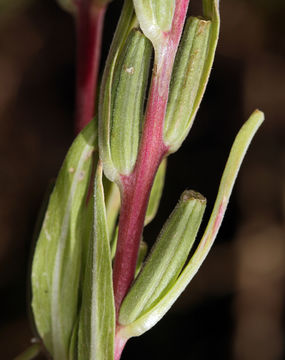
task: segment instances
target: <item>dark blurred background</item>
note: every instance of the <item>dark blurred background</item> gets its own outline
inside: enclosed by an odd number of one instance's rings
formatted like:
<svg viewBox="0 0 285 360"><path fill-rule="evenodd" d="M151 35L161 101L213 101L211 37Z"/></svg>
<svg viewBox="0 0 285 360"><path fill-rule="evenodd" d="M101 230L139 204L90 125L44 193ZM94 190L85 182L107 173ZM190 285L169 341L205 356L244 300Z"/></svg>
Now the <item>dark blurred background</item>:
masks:
<svg viewBox="0 0 285 360"><path fill-rule="evenodd" d="M284 111L285 99L285 28L284 24L285 2L281 0L221 0L221 35L213 71L205 97L190 135L179 152L170 157L165 189L157 219L146 230L145 237L151 244L184 188L193 188L208 198L208 217L214 201L222 171L235 135L242 124L257 106L266 113L266 121L253 141L240 172L223 225L213 249L196 277L168 314L157 326L140 338L130 340L121 359L191 359L278 360L285 359L284 277L285 273L285 131ZM75 43L74 22L71 16L61 10L53 0L0 0L0 220L0 358L9 360L27 347L33 335L28 320L27 301L28 273L33 233L38 212L49 181L56 176L64 156L73 138L74 91L75 75ZM122 1L116 0L111 5L107 13L104 35L103 63L106 56ZM200 14L200 0L192 0L189 13Z"/></svg>

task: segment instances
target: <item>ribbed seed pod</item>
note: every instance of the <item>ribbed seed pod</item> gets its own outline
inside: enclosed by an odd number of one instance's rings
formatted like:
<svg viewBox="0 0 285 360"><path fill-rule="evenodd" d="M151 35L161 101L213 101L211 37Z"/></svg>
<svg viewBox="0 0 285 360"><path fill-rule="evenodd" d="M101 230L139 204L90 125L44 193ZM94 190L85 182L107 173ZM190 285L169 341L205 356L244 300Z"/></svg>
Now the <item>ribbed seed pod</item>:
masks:
<svg viewBox="0 0 285 360"><path fill-rule="evenodd" d="M112 87L111 108L110 145L112 161L115 167L120 174L127 175L131 172L136 161L141 130L143 115L143 108L148 78L152 47L149 41L139 30L133 29L130 33L119 57L115 68Z"/></svg>
<svg viewBox="0 0 285 360"><path fill-rule="evenodd" d="M211 21L194 17L190 17L187 22L178 52L175 61L171 82L164 128L164 141L166 145L170 147L169 152L173 152L178 149L190 130L193 120L201 99L211 66L205 66L208 58L209 40L211 29Z"/></svg>
<svg viewBox="0 0 285 360"><path fill-rule="evenodd" d="M115 181L119 179L119 174L112 161L110 145L110 140L112 109L113 80L114 72L118 58L121 53L130 32L134 28L138 25L133 6L132 0L125 0L124 3L119 21L114 36L106 62L101 84L98 111L99 122L98 123L99 137L98 135L100 158L103 163L104 173L110 181Z"/></svg>
<svg viewBox="0 0 285 360"><path fill-rule="evenodd" d="M130 324L154 306L173 284L176 280L187 258L195 239L201 223L206 204L205 198L201 195L192 191L185 191L182 195L180 200L165 224L141 271L122 304L119 319L120 324L125 325Z"/></svg>

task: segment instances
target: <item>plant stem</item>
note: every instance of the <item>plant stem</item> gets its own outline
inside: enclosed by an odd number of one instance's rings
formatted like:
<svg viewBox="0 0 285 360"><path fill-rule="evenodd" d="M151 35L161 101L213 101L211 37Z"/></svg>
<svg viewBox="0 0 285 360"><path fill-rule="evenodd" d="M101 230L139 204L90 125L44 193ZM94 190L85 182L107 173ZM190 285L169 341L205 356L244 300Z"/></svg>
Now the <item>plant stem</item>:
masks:
<svg viewBox="0 0 285 360"><path fill-rule="evenodd" d="M120 336L120 327L118 326L116 330L115 342L114 347L114 360L120 360L122 352L128 339L124 338L125 337Z"/></svg>
<svg viewBox="0 0 285 360"><path fill-rule="evenodd" d="M89 122L93 116L99 65L101 48L102 32L106 7L100 7L92 5L92 0L78 0L76 4L77 6L77 17L76 21L77 35L77 64L76 95L76 106L75 129L76 133L80 132Z"/></svg>
<svg viewBox="0 0 285 360"><path fill-rule="evenodd" d="M159 165L168 150L163 141L163 127L168 97L169 88L174 60L180 39L187 11L189 0L177 0L172 28L168 33L164 33L164 40L159 49L155 49L155 63L145 117L145 121L136 165L132 173L127 176L121 176L121 183L122 203L119 224L118 242L114 265L113 278L116 311L117 317L122 302L134 278L137 256L140 242L144 225L144 220L152 184Z"/></svg>

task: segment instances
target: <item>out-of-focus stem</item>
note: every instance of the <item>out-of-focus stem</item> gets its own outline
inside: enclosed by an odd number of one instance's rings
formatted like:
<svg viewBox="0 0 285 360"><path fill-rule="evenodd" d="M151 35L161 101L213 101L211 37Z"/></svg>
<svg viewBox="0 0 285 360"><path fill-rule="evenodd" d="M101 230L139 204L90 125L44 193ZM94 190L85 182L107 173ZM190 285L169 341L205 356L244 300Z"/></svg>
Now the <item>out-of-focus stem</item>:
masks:
<svg viewBox="0 0 285 360"><path fill-rule="evenodd" d="M168 150L163 141L163 127L166 110L171 74L176 53L186 16L189 0L177 0L172 27L171 31L164 34L164 39L159 49L156 49L155 60L155 64L145 116L145 121L136 165L133 171L130 175L121 177L121 183L122 203L119 224L118 242L114 265L113 279L114 287L116 314L118 314L121 304L134 278L138 251L144 224L144 220L152 184L159 165Z"/></svg>
<svg viewBox="0 0 285 360"><path fill-rule="evenodd" d="M75 127L76 133L80 132L89 122L93 116L96 93L98 70L100 58L102 34L106 6L102 7L95 6L92 2L92 0L79 0L76 2L77 10L76 26L77 28L77 62L76 97L76 104Z"/></svg>

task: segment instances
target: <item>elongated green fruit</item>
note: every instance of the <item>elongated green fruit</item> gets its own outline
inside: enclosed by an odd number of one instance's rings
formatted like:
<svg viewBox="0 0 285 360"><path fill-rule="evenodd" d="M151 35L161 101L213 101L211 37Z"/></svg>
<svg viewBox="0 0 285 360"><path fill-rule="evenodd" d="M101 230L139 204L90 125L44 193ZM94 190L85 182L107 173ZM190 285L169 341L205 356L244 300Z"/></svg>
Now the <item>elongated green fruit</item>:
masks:
<svg viewBox="0 0 285 360"><path fill-rule="evenodd" d="M51 196L37 244L32 265L32 308L37 329L47 349L55 360L68 360L69 345L74 325L78 316L78 309L81 266L82 262L82 254L86 237L86 230L93 226L88 221L86 202L91 172L96 157L97 143L97 131L95 123L92 121L77 137L71 147L64 161Z"/></svg>
<svg viewBox="0 0 285 360"><path fill-rule="evenodd" d="M190 115L193 110L205 65L207 55L209 34L211 29L211 22L197 18L191 17L187 22L182 39L178 53L176 57L170 88L170 93L164 127L164 141L167 146L171 147L171 151L176 150L187 135L194 119Z"/></svg>
<svg viewBox="0 0 285 360"><path fill-rule="evenodd" d="M119 179L119 175L118 171L114 165L111 154L110 139L113 110L112 107L112 101L113 94L112 89L115 66L120 53L132 28L137 27L137 21L133 7L132 0L125 0L124 4L118 24L111 46L104 71L100 91L100 96L98 112L99 116L99 143L100 159L102 160L104 168L104 173L109 180L114 181Z"/></svg>
<svg viewBox="0 0 285 360"><path fill-rule="evenodd" d="M182 195L180 200L164 226L144 266L123 302L120 312L119 321L123 325L130 324L154 306L173 284L177 278L187 258L196 236L201 223L207 200L198 193L191 191L185 191Z"/></svg>
<svg viewBox="0 0 285 360"><path fill-rule="evenodd" d="M196 114L202 99L206 87L213 63L219 32L219 27L220 23L218 1L216 0L206 0L203 2L204 8L204 18L190 17L187 21L175 62L171 82L163 135L165 144L169 147L169 153L173 153L179 148L191 129Z"/></svg>
<svg viewBox="0 0 285 360"><path fill-rule="evenodd" d="M228 160L226 164L220 184L218 193L212 213L205 231L199 244L193 255L173 285L157 303L148 311L132 323L123 328L120 335L124 338L128 338L141 335L155 325L167 312L195 275L205 259L213 244L223 219L232 190L236 178L240 167L247 150L252 139L264 119L264 114L257 109L242 127L237 136L232 147Z"/></svg>
<svg viewBox="0 0 285 360"><path fill-rule="evenodd" d="M97 169L95 180L94 197L94 222L93 235L90 242L86 269L84 281L83 295L79 321L78 344L78 359L101 360L112 360L114 357L115 316L112 279L112 265L108 233L103 185L102 182L102 166L99 162Z"/></svg>
<svg viewBox="0 0 285 360"><path fill-rule="evenodd" d="M110 145L113 164L120 174L127 175L131 172L136 161L143 116L143 108L148 77L152 48L151 44L147 38L138 30L134 29L130 33L116 64L112 86L112 102L111 106L112 110L110 129Z"/></svg>

